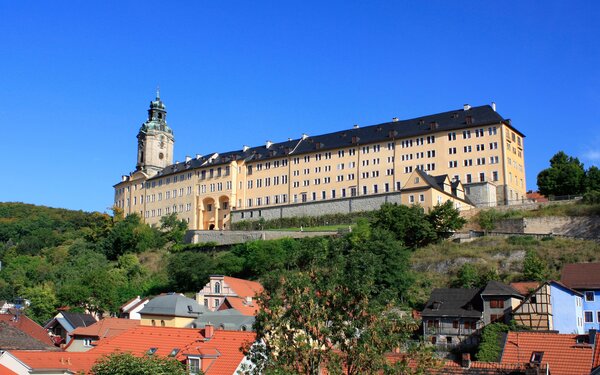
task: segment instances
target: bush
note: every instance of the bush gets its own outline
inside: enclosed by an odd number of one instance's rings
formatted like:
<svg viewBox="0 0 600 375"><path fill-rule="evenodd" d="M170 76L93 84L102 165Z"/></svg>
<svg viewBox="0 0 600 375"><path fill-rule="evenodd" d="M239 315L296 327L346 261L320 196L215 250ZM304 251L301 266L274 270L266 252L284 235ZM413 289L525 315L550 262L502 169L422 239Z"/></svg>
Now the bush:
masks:
<svg viewBox="0 0 600 375"><path fill-rule="evenodd" d="M366 218L368 219L373 216L373 212L353 212L355 213L343 214L329 214L317 216L289 217L269 220L265 220L262 218L255 220L245 220L232 223L231 229L235 230L263 230L289 228L311 227L332 225L349 224L355 224L359 218Z"/></svg>
<svg viewBox="0 0 600 375"><path fill-rule="evenodd" d="M512 236L508 237L507 242L512 245L527 246L539 245L539 241L534 237L532 236Z"/></svg>
<svg viewBox="0 0 600 375"><path fill-rule="evenodd" d="M584 204L600 204L600 191L592 191L585 193L581 202Z"/></svg>

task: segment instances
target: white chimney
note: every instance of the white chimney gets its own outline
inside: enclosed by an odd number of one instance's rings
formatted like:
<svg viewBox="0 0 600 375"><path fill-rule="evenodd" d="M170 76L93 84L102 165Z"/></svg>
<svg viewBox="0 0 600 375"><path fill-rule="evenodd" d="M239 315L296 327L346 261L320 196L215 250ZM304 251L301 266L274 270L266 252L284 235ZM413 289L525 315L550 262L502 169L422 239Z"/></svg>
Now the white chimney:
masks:
<svg viewBox="0 0 600 375"><path fill-rule="evenodd" d="M245 152L251 147L244 145L242 149L243 152Z"/></svg>
<svg viewBox="0 0 600 375"><path fill-rule="evenodd" d="M399 120L399 118L397 117L393 117L392 120L392 122L398 122Z"/></svg>
<svg viewBox="0 0 600 375"><path fill-rule="evenodd" d="M125 181L127 181L128 177L127 175L122 175L122 179L123 183Z"/></svg>
<svg viewBox="0 0 600 375"><path fill-rule="evenodd" d="M196 155L196 159L199 160L202 156L203 155L197 154Z"/></svg>
<svg viewBox="0 0 600 375"><path fill-rule="evenodd" d="M353 127L354 129L358 129L360 126L358 124L354 124Z"/></svg>
<svg viewBox="0 0 600 375"><path fill-rule="evenodd" d="M301 140L306 140L304 139L308 138L308 135L303 133L301 138L303 139Z"/></svg>
<svg viewBox="0 0 600 375"><path fill-rule="evenodd" d="M467 111L471 109L471 106L468 104L464 104L463 109L464 107L464 111Z"/></svg>
<svg viewBox="0 0 600 375"><path fill-rule="evenodd" d="M496 112L496 104L497 103L493 102L492 101L491 106L494 112Z"/></svg>
<svg viewBox="0 0 600 375"><path fill-rule="evenodd" d="M191 161L191 157L186 155L185 158L185 162L187 163Z"/></svg>
<svg viewBox="0 0 600 375"><path fill-rule="evenodd" d="M267 149L270 148L273 143L269 140L267 140L266 143L266 147Z"/></svg>

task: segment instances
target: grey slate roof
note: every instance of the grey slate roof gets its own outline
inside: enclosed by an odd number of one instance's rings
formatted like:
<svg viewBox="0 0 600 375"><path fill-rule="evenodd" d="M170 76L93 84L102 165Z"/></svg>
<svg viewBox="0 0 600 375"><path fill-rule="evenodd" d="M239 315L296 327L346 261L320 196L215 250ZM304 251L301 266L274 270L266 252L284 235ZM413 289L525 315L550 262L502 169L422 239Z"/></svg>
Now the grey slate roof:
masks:
<svg viewBox="0 0 600 375"><path fill-rule="evenodd" d="M247 331L253 330L253 325L255 321L255 316L246 316L234 309L226 309L228 310L223 310L202 314L189 325L190 327L203 328L206 324L210 323L217 329L221 328L227 330L249 330Z"/></svg>
<svg viewBox="0 0 600 375"><path fill-rule="evenodd" d="M6 350L48 350L52 351L61 349L46 344L34 338L17 328L10 325L3 321L0 321L0 352Z"/></svg>
<svg viewBox="0 0 600 375"><path fill-rule="evenodd" d="M64 311L62 314L65 319L75 328L82 327L86 327L90 325L94 324L98 321L90 314L78 313L73 313Z"/></svg>
<svg viewBox="0 0 600 375"><path fill-rule="evenodd" d="M196 317L200 314L205 313L209 311L206 307L199 304L193 299L174 293L169 293L169 294L157 296L149 301L139 313L141 314L186 317Z"/></svg>
<svg viewBox="0 0 600 375"><path fill-rule="evenodd" d="M480 289L446 288L440 288L433 291L422 312L422 317L458 317L479 318L482 316L483 306L482 300L479 295ZM436 304L438 307L436 310Z"/></svg>
<svg viewBox="0 0 600 375"><path fill-rule="evenodd" d="M489 281L484 288L481 293L482 296L514 296L520 298L524 297L515 289L513 287L497 281Z"/></svg>
<svg viewBox="0 0 600 375"><path fill-rule="evenodd" d="M503 122L509 125L509 120L505 119L488 105L473 107L466 111L461 109L404 120L348 129L331 133L290 140L273 144L268 148L264 145L255 147L251 147L246 150L238 150L221 153L210 153L199 158L194 158L187 162L181 162L166 167L150 180L185 171L207 166L217 166L227 164L234 160L243 159L250 161L277 158L287 155L299 155L319 151L326 151L346 147L363 145L395 139L400 139L425 135L436 132L480 127ZM513 128L514 131L523 136L519 131ZM467 125L467 117L471 119Z"/></svg>

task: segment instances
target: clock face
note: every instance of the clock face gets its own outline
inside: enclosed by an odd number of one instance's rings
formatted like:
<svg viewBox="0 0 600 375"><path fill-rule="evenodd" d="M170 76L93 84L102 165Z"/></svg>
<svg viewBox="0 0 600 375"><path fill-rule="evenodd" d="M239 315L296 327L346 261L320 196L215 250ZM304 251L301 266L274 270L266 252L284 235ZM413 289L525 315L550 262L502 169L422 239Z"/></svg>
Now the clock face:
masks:
<svg viewBox="0 0 600 375"><path fill-rule="evenodd" d="M160 160L164 159L164 154L163 153L159 153L159 155L158 155Z"/></svg>

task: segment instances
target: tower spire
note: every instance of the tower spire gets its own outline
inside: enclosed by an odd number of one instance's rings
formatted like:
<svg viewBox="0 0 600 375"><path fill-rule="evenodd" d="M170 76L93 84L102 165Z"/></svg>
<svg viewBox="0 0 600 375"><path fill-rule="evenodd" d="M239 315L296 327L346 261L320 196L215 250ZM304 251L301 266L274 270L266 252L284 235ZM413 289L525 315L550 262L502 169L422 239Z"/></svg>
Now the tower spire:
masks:
<svg viewBox="0 0 600 375"><path fill-rule="evenodd" d="M161 86L157 85L156 94L156 100L160 100L160 87Z"/></svg>

